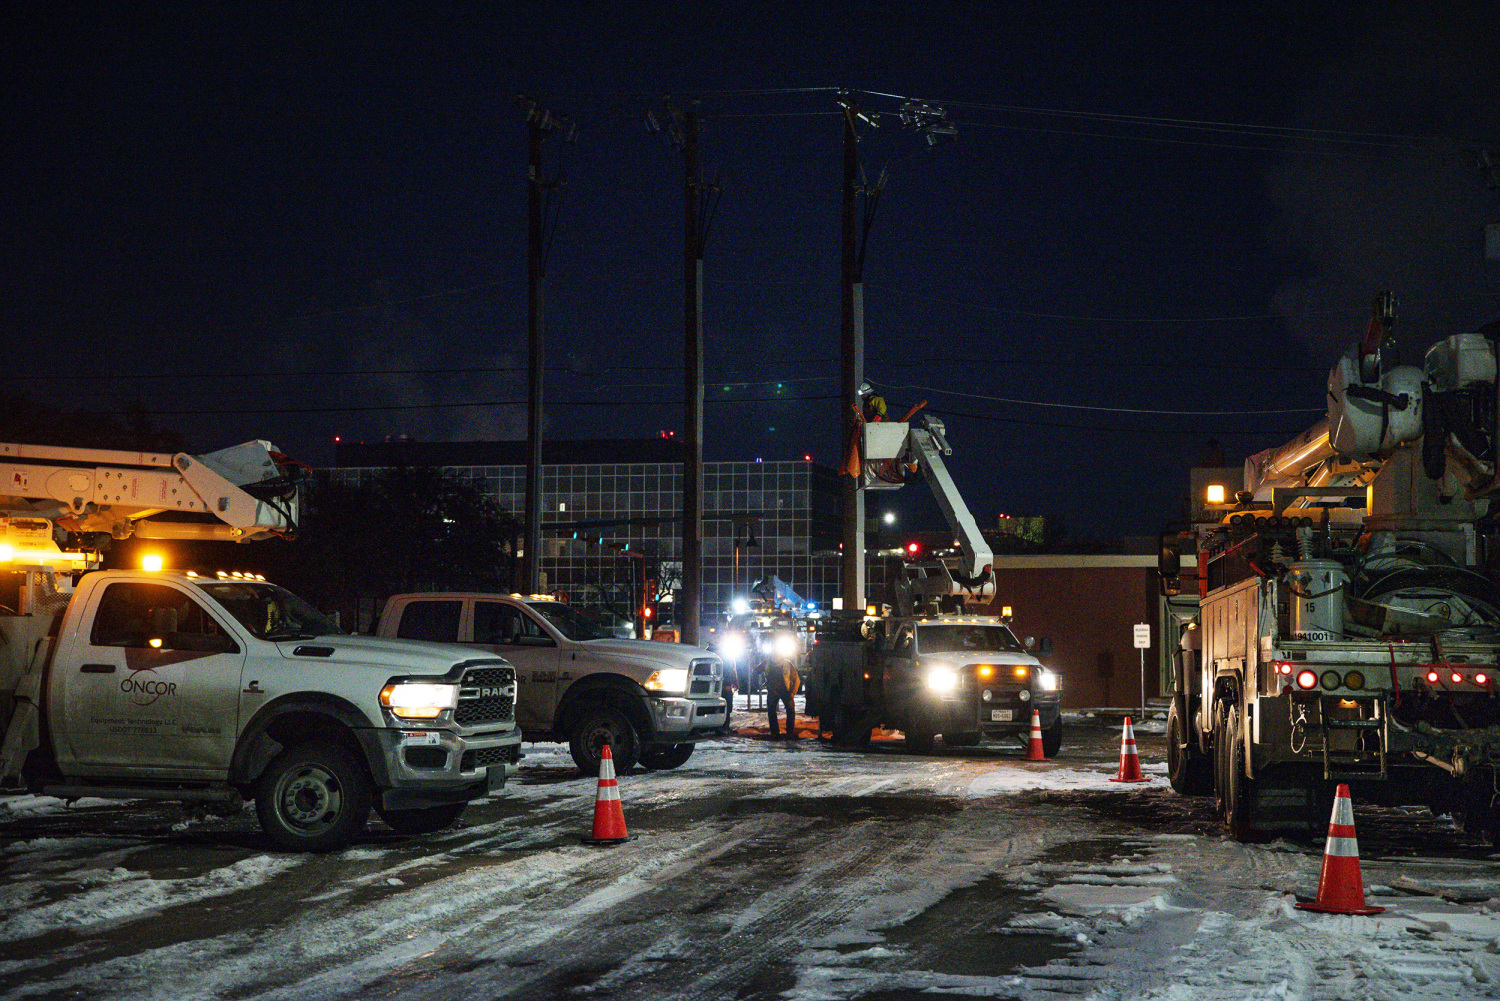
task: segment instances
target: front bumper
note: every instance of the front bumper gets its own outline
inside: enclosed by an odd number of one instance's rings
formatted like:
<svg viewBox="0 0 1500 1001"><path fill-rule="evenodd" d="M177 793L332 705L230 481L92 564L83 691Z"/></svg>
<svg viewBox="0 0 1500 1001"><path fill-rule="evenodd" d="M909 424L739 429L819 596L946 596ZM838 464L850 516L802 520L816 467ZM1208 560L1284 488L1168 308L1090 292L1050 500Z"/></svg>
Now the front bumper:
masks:
<svg viewBox="0 0 1500 1001"><path fill-rule="evenodd" d="M1060 697L1058 693L1035 694L1027 692L1028 698L1022 698L1023 691L993 687L966 692L957 698L944 700L937 712L939 727L949 725L956 732L979 732L992 737L1029 733L1033 711L1037 712L1043 729L1055 724L1060 714ZM985 691L989 692L989 700L984 699Z"/></svg>
<svg viewBox="0 0 1500 1001"><path fill-rule="evenodd" d="M509 774L516 772L522 735L518 728L463 736L451 730L435 729L424 730L391 728L373 731L386 769L389 785L381 791L381 805L388 809L411 809L470 801L500 792Z"/></svg>
<svg viewBox="0 0 1500 1001"><path fill-rule="evenodd" d="M653 728L652 740L665 743L684 743L697 741L721 731L727 721L727 704L722 696L715 694L712 698L654 697L647 701Z"/></svg>

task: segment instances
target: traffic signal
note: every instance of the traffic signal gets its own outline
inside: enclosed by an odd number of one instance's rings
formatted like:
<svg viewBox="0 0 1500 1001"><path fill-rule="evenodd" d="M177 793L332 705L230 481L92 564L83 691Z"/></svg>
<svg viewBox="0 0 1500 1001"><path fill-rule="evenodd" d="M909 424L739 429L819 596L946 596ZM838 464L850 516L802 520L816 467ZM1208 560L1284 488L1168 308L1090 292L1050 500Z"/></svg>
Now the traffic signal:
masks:
<svg viewBox="0 0 1500 1001"><path fill-rule="evenodd" d="M921 546L919 542L915 541L911 541L905 546L908 557L914 557L919 555L921 550Z"/></svg>

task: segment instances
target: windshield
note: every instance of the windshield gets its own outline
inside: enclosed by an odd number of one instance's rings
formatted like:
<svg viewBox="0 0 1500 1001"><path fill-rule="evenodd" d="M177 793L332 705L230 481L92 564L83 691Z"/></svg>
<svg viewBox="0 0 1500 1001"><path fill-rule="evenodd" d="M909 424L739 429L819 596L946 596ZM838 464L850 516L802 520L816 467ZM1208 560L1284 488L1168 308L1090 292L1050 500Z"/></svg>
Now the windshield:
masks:
<svg viewBox="0 0 1500 1001"><path fill-rule="evenodd" d="M922 653L946 652L1025 652L1023 647L1007 627L994 625L958 624L922 624L917 628L917 647Z"/></svg>
<svg viewBox="0 0 1500 1001"><path fill-rule="evenodd" d="M560 602L531 602L528 607L543 618L569 640L578 641L614 638L594 620L581 611Z"/></svg>
<svg viewBox="0 0 1500 1001"><path fill-rule="evenodd" d="M201 583L197 585L258 638L269 640L301 639L343 633L334 622L288 590L274 584L234 581Z"/></svg>

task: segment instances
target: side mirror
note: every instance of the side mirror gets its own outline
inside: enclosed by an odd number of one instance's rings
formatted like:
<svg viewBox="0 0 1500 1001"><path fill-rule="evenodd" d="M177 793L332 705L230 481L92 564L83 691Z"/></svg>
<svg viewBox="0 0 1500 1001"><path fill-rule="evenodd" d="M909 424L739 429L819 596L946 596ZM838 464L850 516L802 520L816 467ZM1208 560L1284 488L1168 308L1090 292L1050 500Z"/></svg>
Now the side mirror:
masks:
<svg viewBox="0 0 1500 1001"><path fill-rule="evenodd" d="M1053 649L1053 643L1051 637L1044 637L1040 642L1040 651L1043 655L1047 655L1051 653Z"/></svg>
<svg viewBox="0 0 1500 1001"><path fill-rule="evenodd" d="M153 637L165 637L178 631L178 616L176 608L166 607L152 608L151 617L151 632Z"/></svg>
<svg viewBox="0 0 1500 1001"><path fill-rule="evenodd" d="M324 613L336 629L342 632L341 620L341 616L339 611L335 609Z"/></svg>
<svg viewBox="0 0 1500 1001"><path fill-rule="evenodd" d="M1164 578L1173 578L1180 576L1181 563L1180 554L1175 546L1163 540L1159 550L1157 573Z"/></svg>
<svg viewBox="0 0 1500 1001"><path fill-rule="evenodd" d="M1029 651L1035 648L1037 642L1035 636L1026 636L1023 642L1025 649Z"/></svg>

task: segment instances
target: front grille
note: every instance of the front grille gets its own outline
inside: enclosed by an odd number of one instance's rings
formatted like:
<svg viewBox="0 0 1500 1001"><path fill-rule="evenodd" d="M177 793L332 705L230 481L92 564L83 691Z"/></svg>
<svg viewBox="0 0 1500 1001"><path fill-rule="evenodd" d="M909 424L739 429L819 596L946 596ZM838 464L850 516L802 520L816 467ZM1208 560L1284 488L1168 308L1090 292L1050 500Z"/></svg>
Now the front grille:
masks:
<svg viewBox="0 0 1500 1001"><path fill-rule="evenodd" d="M454 711L454 721L463 726L473 726L488 723L511 721L514 717L516 690L514 671L510 666L478 668L466 672L460 685L458 704Z"/></svg>
<svg viewBox="0 0 1500 1001"><path fill-rule="evenodd" d="M516 745L469 750L462 755L460 768L462 772L469 772L481 767L499 764L517 764L520 757L520 746Z"/></svg>
<svg viewBox="0 0 1500 1001"><path fill-rule="evenodd" d="M710 695L717 694L720 688L721 666L717 660L700 659L692 662L690 666L691 681L689 688L689 695Z"/></svg>

